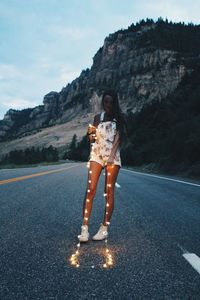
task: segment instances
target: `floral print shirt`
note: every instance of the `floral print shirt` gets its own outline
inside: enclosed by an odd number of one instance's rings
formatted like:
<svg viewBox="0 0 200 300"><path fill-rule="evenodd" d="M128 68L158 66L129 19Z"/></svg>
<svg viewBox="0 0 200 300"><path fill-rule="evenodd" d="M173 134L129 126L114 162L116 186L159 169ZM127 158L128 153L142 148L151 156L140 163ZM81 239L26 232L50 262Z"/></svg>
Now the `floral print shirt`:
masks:
<svg viewBox="0 0 200 300"><path fill-rule="evenodd" d="M113 121L107 121L103 122L104 116L104 112L102 112L100 118L100 122L96 129L96 140L94 144L93 142L92 150L90 156L90 160L100 160L104 162L104 163L107 162L111 152L115 136L117 132L116 125L116 119L113 119ZM120 152L119 148L118 148L115 155L114 164L117 164L121 166Z"/></svg>

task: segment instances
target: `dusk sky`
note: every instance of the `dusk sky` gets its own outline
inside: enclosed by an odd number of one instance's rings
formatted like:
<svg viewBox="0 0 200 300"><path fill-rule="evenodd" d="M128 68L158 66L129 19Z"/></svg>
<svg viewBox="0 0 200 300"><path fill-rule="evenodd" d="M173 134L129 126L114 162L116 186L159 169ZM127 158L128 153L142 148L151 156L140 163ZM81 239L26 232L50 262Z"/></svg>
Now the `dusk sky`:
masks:
<svg viewBox="0 0 200 300"><path fill-rule="evenodd" d="M199 24L200 1L176 0L155 0L151 1L137 0L27 0L0 0L0 64L0 118L1 120L9 108L20 109L37 106L42 104L44 95L51 91L59 91L74 79L79 76L82 70L91 67L93 61L92 59L97 51L103 44L105 37L114 32L120 29L125 29L133 23L140 21L142 19L151 18L156 21L159 17L166 18L175 22L180 22Z"/></svg>

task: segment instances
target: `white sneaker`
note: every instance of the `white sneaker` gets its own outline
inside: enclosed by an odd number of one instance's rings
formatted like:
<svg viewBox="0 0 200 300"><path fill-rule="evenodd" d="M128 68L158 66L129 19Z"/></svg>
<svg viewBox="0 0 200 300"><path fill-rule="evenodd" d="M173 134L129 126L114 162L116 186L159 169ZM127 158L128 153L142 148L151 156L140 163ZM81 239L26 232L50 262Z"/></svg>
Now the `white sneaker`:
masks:
<svg viewBox="0 0 200 300"><path fill-rule="evenodd" d="M88 225L82 225L81 228L81 233L82 234L78 235L79 241L84 242L88 241L89 238Z"/></svg>
<svg viewBox="0 0 200 300"><path fill-rule="evenodd" d="M92 239L95 240L102 240L106 238L107 238L108 235L107 226L106 226L101 223L100 227L98 231L93 237Z"/></svg>

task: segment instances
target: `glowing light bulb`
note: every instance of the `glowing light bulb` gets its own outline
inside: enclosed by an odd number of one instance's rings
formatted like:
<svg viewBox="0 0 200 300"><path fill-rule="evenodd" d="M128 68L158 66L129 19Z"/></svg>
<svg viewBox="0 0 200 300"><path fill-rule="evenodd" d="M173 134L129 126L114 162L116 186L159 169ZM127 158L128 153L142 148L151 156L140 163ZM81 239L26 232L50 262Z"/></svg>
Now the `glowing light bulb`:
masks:
<svg viewBox="0 0 200 300"><path fill-rule="evenodd" d="M104 197L107 196L107 193L104 193L103 195Z"/></svg>
<svg viewBox="0 0 200 300"><path fill-rule="evenodd" d="M76 249L75 253L72 254L70 258L71 265L78 267L80 266L80 264L78 258L80 245L80 241L77 245L77 251ZM79 239L79 236L78 237Z"/></svg>
<svg viewBox="0 0 200 300"><path fill-rule="evenodd" d="M103 267L106 268L108 266L105 264L103 264Z"/></svg>
<svg viewBox="0 0 200 300"><path fill-rule="evenodd" d="M75 262L75 258L70 258L71 262L71 263Z"/></svg>
<svg viewBox="0 0 200 300"><path fill-rule="evenodd" d="M111 224L109 223L111 222L106 222L107 225Z"/></svg>
<svg viewBox="0 0 200 300"><path fill-rule="evenodd" d="M107 184L108 187L111 187L111 184Z"/></svg>
<svg viewBox="0 0 200 300"><path fill-rule="evenodd" d="M105 213L108 214L108 212Z"/></svg>
<svg viewBox="0 0 200 300"><path fill-rule="evenodd" d="M86 208L85 211L86 214L88 212Z"/></svg>
<svg viewBox="0 0 200 300"><path fill-rule="evenodd" d="M107 203L106 206L109 207L109 203Z"/></svg>
<svg viewBox="0 0 200 300"><path fill-rule="evenodd" d="M92 171L92 170L90 170L89 172L91 175Z"/></svg>
<svg viewBox="0 0 200 300"><path fill-rule="evenodd" d="M90 183L91 183L91 180L87 181Z"/></svg>
<svg viewBox="0 0 200 300"><path fill-rule="evenodd" d="M112 173L108 172L108 176L112 175L110 174Z"/></svg>
<svg viewBox="0 0 200 300"><path fill-rule="evenodd" d="M90 191L90 189L88 189L88 194Z"/></svg>
<svg viewBox="0 0 200 300"><path fill-rule="evenodd" d="M85 201L90 202L90 200L88 199Z"/></svg>
<svg viewBox="0 0 200 300"><path fill-rule="evenodd" d="M86 217L83 219L88 220L88 218Z"/></svg>

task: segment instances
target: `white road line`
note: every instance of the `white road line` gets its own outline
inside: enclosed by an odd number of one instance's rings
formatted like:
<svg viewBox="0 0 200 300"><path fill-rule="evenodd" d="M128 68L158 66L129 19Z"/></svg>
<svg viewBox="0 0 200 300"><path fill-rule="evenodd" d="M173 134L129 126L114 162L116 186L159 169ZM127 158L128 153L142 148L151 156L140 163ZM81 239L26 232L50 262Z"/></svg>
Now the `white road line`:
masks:
<svg viewBox="0 0 200 300"><path fill-rule="evenodd" d="M184 258L188 261L193 268L200 274L200 258L194 253L186 253L182 254Z"/></svg>
<svg viewBox="0 0 200 300"><path fill-rule="evenodd" d="M200 187L200 184L197 184L185 181L174 179L167 177L155 175L150 174L141 172L134 171L132 170L128 170L123 168L123 170L129 172L136 173L148 176L156 177L162 179L169 180L182 183L186 184Z"/></svg>
<svg viewBox="0 0 200 300"><path fill-rule="evenodd" d="M119 188L121 187L116 181L115 185L118 189Z"/></svg>

